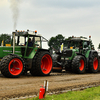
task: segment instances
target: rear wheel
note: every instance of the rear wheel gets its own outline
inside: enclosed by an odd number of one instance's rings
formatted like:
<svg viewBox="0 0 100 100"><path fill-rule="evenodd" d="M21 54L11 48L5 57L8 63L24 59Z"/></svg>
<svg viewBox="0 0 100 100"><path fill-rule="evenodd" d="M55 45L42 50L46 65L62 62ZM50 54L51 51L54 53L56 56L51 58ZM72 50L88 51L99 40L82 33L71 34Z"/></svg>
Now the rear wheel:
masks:
<svg viewBox="0 0 100 100"><path fill-rule="evenodd" d="M88 71L91 72L95 73L98 72L99 66L99 59L97 54L95 54L92 56L93 57L89 59L89 62Z"/></svg>
<svg viewBox="0 0 100 100"><path fill-rule="evenodd" d="M49 52L45 51L41 51L37 53L35 57L35 59L33 59L33 65L31 71L30 71L32 75L46 76L49 75L52 69L52 58Z"/></svg>
<svg viewBox="0 0 100 100"><path fill-rule="evenodd" d="M8 77L11 78L9 77L14 78L18 77L22 74L24 67L24 63L23 59L16 55L8 55L4 57L1 61L1 73L6 77Z"/></svg>
<svg viewBox="0 0 100 100"><path fill-rule="evenodd" d="M85 58L83 56L79 55L75 56L72 62L72 71L76 73L81 73L79 74L85 73L86 63Z"/></svg>

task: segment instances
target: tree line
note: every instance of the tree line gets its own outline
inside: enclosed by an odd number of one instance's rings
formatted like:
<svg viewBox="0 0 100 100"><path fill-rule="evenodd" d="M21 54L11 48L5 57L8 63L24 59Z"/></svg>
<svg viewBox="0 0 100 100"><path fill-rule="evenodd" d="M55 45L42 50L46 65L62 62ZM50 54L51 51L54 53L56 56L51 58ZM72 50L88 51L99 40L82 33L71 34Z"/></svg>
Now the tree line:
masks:
<svg viewBox="0 0 100 100"><path fill-rule="evenodd" d="M11 36L5 33L6 34L1 34L0 37L0 47L2 43L3 40L3 45L8 44L12 43L11 42Z"/></svg>
<svg viewBox="0 0 100 100"><path fill-rule="evenodd" d="M50 50L53 49L56 51L58 51L60 47L61 44L64 43L64 46L67 46L67 41L73 37L70 37L66 38L61 34L56 35L58 36L52 37L50 38L48 44Z"/></svg>

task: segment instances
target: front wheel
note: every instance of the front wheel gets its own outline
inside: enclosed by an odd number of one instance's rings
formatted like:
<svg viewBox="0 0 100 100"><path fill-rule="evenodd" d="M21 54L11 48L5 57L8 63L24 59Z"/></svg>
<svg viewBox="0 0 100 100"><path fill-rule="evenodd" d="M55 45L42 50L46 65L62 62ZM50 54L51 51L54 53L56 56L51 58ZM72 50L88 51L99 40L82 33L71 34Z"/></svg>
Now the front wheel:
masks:
<svg viewBox="0 0 100 100"><path fill-rule="evenodd" d="M52 69L52 63L53 65L52 60L52 58L49 52L45 51L41 51L37 53L34 60L34 57L33 60L33 65L31 71L30 71L32 75L36 75L39 76L37 75L41 76L45 76L49 75Z"/></svg>
<svg viewBox="0 0 100 100"><path fill-rule="evenodd" d="M86 63L85 58L83 56L79 55L75 56L72 62L72 71L76 73L83 74L81 73L85 73Z"/></svg>
<svg viewBox="0 0 100 100"><path fill-rule="evenodd" d="M14 55L8 55L4 57L1 61L1 72L5 77L14 78L18 77L22 74L24 67L24 63L23 59L18 56Z"/></svg>

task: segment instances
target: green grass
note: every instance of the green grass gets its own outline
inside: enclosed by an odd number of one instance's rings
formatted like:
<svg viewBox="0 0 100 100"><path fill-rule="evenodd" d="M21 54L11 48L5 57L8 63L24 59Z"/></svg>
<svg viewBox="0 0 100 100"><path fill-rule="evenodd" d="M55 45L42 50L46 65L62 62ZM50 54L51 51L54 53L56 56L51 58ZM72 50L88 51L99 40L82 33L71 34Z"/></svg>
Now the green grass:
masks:
<svg viewBox="0 0 100 100"><path fill-rule="evenodd" d="M46 95L45 100L100 100L100 86L98 87L94 87L90 88L80 91L70 91L66 93L54 95ZM39 97L35 97L37 98L33 98L29 99L31 98L28 99L24 99L27 100L39 100ZM40 99L43 100L45 99Z"/></svg>

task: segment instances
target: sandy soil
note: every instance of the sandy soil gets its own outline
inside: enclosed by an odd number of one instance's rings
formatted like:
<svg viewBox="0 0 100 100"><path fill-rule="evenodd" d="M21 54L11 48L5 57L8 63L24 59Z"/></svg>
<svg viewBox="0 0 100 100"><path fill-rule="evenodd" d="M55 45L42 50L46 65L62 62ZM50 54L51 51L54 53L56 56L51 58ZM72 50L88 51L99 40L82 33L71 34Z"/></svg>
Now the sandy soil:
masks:
<svg viewBox="0 0 100 100"><path fill-rule="evenodd" d="M1 98L9 97L7 98L18 97L28 95L34 95L39 93L40 86L44 84L44 80L48 80L49 82L49 92L62 90L67 89L78 88L76 87L87 86L96 84L100 84L100 72L95 74L89 74L91 73L84 74L78 75L80 74L74 74L67 72L69 73L58 73L58 76L57 73L51 73L51 75L46 77L34 77L29 74L24 76L22 76L18 78L6 78L2 75L0 73L0 100L1 100Z"/></svg>

